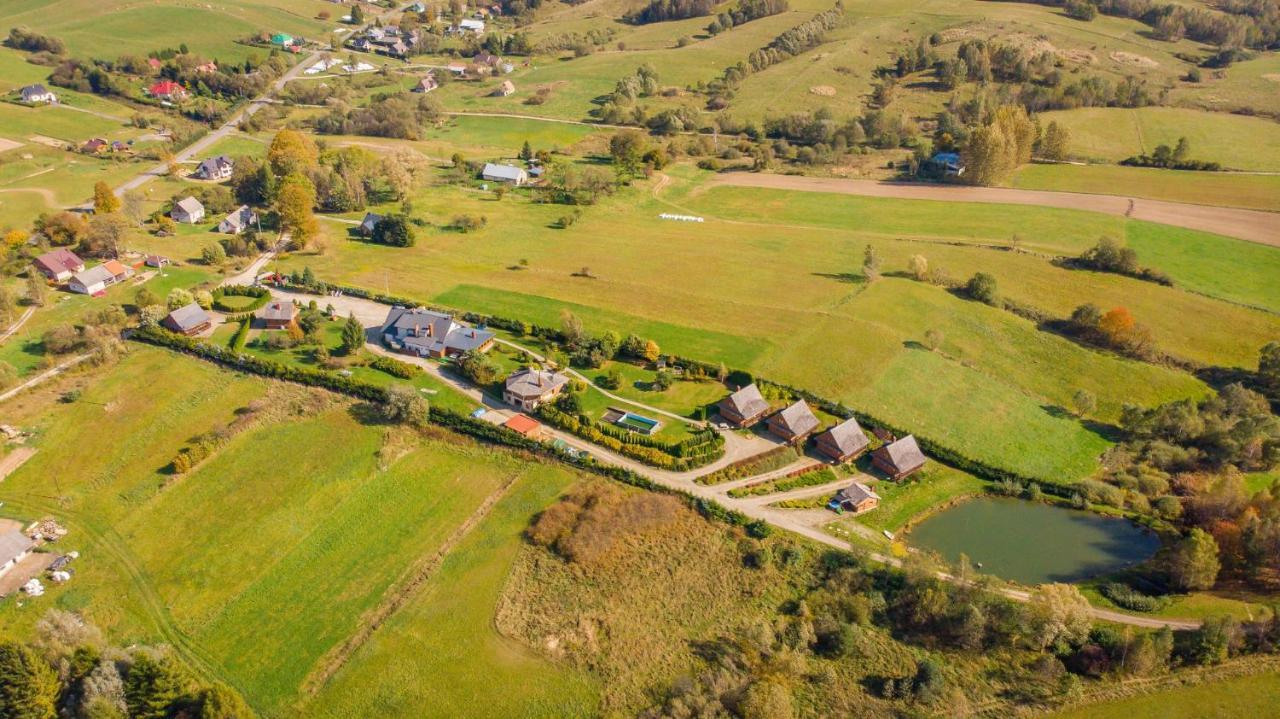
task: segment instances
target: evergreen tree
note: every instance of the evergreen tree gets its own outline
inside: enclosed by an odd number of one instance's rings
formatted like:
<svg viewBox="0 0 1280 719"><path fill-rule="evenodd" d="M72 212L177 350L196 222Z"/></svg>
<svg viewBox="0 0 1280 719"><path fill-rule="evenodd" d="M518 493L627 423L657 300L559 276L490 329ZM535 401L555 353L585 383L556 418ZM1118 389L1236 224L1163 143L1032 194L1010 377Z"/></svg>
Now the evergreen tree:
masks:
<svg viewBox="0 0 1280 719"><path fill-rule="evenodd" d="M24 645L13 642L0 643L0 716L9 719L53 719L56 715L56 705L59 689L58 676L51 666L32 649Z"/></svg>
<svg viewBox="0 0 1280 719"><path fill-rule="evenodd" d="M184 693L185 679L171 660L166 657L158 658L146 652L141 652L133 656L134 661L125 678L125 697L131 719L163 719L169 716L172 709Z"/></svg>
<svg viewBox="0 0 1280 719"><path fill-rule="evenodd" d="M351 314L343 327L341 338L341 346L343 353L349 355L354 353L364 346L365 342L365 331L363 325Z"/></svg>

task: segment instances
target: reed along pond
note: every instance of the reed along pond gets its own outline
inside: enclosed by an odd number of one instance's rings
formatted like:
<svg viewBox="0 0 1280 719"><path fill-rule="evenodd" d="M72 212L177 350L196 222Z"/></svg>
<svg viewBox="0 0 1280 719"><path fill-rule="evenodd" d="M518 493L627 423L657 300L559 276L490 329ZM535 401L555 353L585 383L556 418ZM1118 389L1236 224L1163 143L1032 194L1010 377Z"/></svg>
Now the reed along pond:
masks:
<svg viewBox="0 0 1280 719"><path fill-rule="evenodd" d="M1127 520L1104 517L1088 512L1014 499L983 497L963 502L929 517L911 530L908 541L914 546L935 551L951 563L956 563L963 553L983 573L1030 585L1051 582L1075 582L1120 570L1148 559L1160 548L1160 541L1154 533Z"/></svg>

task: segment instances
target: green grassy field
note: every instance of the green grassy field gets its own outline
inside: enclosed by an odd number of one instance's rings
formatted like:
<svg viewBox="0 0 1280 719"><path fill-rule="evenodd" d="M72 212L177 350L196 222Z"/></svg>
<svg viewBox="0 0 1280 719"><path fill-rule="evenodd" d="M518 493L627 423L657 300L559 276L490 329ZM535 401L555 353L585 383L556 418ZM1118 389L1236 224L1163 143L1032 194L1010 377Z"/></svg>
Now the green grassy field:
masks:
<svg viewBox="0 0 1280 719"><path fill-rule="evenodd" d="M1056 719L1198 719L1204 717L1268 716L1280 701L1280 674L1269 673L1168 689L1155 693L1117 701L1086 705L1078 708L1053 714Z"/></svg>
<svg viewBox="0 0 1280 719"><path fill-rule="evenodd" d="M1152 152L1158 144L1176 145L1180 137L1186 137L1191 144L1191 158L1219 162L1226 168L1240 170L1280 170L1280 125L1262 118L1219 113L1209 114L1196 110L1177 108L1149 107L1138 109L1092 108L1043 113L1042 122L1056 121L1070 130L1073 155L1116 162L1132 155Z"/></svg>
<svg viewBox="0 0 1280 719"><path fill-rule="evenodd" d="M222 60L241 60L252 54L264 55L266 51L237 44L238 40L261 31L281 31L300 36L318 37L326 35L335 26L313 19L319 11L333 8L320 0L225 0L215 5L184 3L173 0L144 4L91 0L14 0L0 8L0 22L4 27L21 26L64 39L73 55L89 58L114 59L125 53L144 55L150 51L177 47L184 43L194 52Z"/></svg>
<svg viewBox="0 0 1280 719"><path fill-rule="evenodd" d="M1280 211L1280 176L1233 173L1211 173L1127 167L1114 165L1065 165L1034 164L1025 166L1016 173L1011 185L1017 188L1104 194L1122 193L1131 196L1170 201L1273 211Z"/></svg>
<svg viewBox="0 0 1280 719"><path fill-rule="evenodd" d="M876 530L898 531L909 522L934 508L952 499L985 491L986 483L967 473L935 463L905 482L879 481L872 487L882 499L878 509L855 517L843 518L832 523L828 527L839 526L852 522L857 522Z"/></svg>
<svg viewBox="0 0 1280 719"><path fill-rule="evenodd" d="M6 515L30 518L53 512L72 530L62 546L81 550L75 583L53 589L39 604L20 607L11 602L0 606L0 627L15 632L35 621L42 606L76 609L123 643L180 640L179 655L236 687L266 716L281 716L298 698L298 689L324 655L353 632L412 563L435 552L491 496L514 482L498 527L481 526L471 535L480 548L516 540L518 529L571 479L570 473L455 440L412 441L383 427L358 423L347 402L321 392L239 376L169 352L137 346L119 366L82 382L83 396L69 405L30 395L5 419L36 430L38 454L2 486ZM178 478L164 472L170 458L192 437L234 421L252 401L259 416L195 470ZM468 592L427 593L426 607L435 609L474 590L474 583L442 573L443 581L464 581ZM504 663L511 656L472 657L474 677L490 676L486 662ZM557 672L529 655L517 669L553 677ZM446 683L460 704L469 695ZM105 420L113 432L98 431Z"/></svg>

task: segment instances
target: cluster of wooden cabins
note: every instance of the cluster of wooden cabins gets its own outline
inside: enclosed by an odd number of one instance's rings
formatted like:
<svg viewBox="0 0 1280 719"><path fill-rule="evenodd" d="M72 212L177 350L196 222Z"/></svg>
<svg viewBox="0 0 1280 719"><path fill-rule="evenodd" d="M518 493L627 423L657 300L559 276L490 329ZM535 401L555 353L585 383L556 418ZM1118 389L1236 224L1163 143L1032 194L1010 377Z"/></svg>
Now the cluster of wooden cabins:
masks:
<svg viewBox="0 0 1280 719"><path fill-rule="evenodd" d="M805 400L800 399L777 411L773 411L772 405L764 398L757 385L752 384L734 392L716 405L721 418L737 428L749 428L764 420L768 431L789 445L802 446L813 436L816 452L839 465L856 460L869 450L872 442L854 417L849 418L823 431L819 431L822 423ZM896 438L889 433L878 430L874 433L882 442L881 446L871 451L871 464L890 480L897 481L921 470L926 464L926 458L913 435ZM859 513L878 506L879 496L865 484L855 482L835 495L830 507Z"/></svg>

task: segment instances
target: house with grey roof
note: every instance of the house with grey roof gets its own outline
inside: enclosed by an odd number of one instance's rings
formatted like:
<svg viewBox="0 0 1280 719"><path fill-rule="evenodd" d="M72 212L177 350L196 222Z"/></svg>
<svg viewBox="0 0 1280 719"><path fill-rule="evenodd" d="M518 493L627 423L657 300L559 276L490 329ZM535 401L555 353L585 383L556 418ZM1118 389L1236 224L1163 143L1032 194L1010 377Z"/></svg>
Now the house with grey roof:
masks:
<svg viewBox="0 0 1280 719"><path fill-rule="evenodd" d="M22 87L18 92L23 103L38 104L42 103L49 104L56 103L57 99L56 95L41 84L33 84Z"/></svg>
<svg viewBox="0 0 1280 719"><path fill-rule="evenodd" d="M525 368L510 375L504 383L503 400L509 404L531 412L544 404L555 401L569 384L569 378L563 374L538 368Z"/></svg>
<svg viewBox="0 0 1280 719"><path fill-rule="evenodd" d="M14 529L0 534L0 576L5 574L31 553L35 545L33 540L18 530Z"/></svg>
<svg viewBox="0 0 1280 719"><path fill-rule="evenodd" d="M214 181L220 181L228 179L232 176L234 165L231 159L224 155L206 159L201 162L193 175L199 179Z"/></svg>
<svg viewBox="0 0 1280 719"><path fill-rule="evenodd" d="M375 213L369 212L364 217L358 227L358 232L363 236L368 237L372 235L377 226L385 217Z"/></svg>
<svg viewBox="0 0 1280 719"><path fill-rule="evenodd" d="M816 446L819 452L829 457L837 463L844 463L855 459L868 449L870 441L855 418L850 418L818 435L816 439Z"/></svg>
<svg viewBox="0 0 1280 719"><path fill-rule="evenodd" d="M856 481L837 492L827 506L830 510L860 514L875 509L882 498L866 484Z"/></svg>
<svg viewBox="0 0 1280 719"><path fill-rule="evenodd" d="M384 343L396 350L421 357L452 357L471 352L485 352L492 346L495 334L491 331L461 324L450 315L425 309L396 306L390 309L381 329Z"/></svg>
<svg viewBox="0 0 1280 719"><path fill-rule="evenodd" d="M196 303L192 302L169 313L161 322L164 327L172 331L189 336L199 334L212 326L212 319L208 313Z"/></svg>
<svg viewBox="0 0 1280 719"><path fill-rule="evenodd" d="M728 422L740 428L748 427L759 421L770 410L770 405L763 397L754 383L735 392L716 405L720 415Z"/></svg>
<svg viewBox="0 0 1280 719"><path fill-rule="evenodd" d="M488 181L507 182L519 186L527 183L529 178L527 172L522 168L506 164L486 163L482 171L482 178Z"/></svg>
<svg viewBox="0 0 1280 719"><path fill-rule="evenodd" d="M193 197L189 196L175 203L170 215L174 221L187 224L195 224L201 222L205 216L205 208L198 200Z"/></svg>
<svg viewBox="0 0 1280 719"><path fill-rule="evenodd" d="M298 310L292 301L279 300L273 300L257 311L255 315L262 323L266 329L285 329L295 322Z"/></svg>
<svg viewBox="0 0 1280 719"><path fill-rule="evenodd" d="M891 443L882 446L872 452L872 462L875 467L893 480L899 480L923 468L926 462L926 458L912 435L908 435Z"/></svg>
<svg viewBox="0 0 1280 719"><path fill-rule="evenodd" d="M243 205L238 208L227 215L218 225L217 231L228 234L240 234L254 225L259 220L256 212L246 205Z"/></svg>
<svg viewBox="0 0 1280 719"><path fill-rule="evenodd" d="M820 426L820 422L804 399L797 401L771 416L767 423L769 431L789 444L796 444L801 443Z"/></svg>

